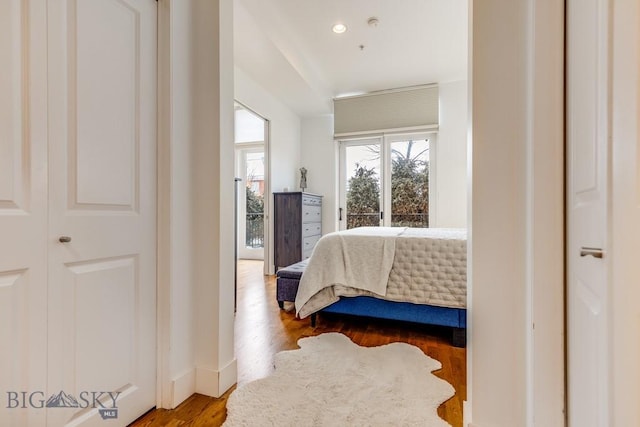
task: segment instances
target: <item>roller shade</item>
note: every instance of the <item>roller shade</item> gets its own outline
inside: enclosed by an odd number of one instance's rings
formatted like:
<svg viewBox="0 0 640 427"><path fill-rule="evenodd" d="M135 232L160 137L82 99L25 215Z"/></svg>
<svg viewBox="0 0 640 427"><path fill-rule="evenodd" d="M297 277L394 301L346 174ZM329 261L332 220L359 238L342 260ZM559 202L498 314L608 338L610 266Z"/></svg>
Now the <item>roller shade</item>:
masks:
<svg viewBox="0 0 640 427"><path fill-rule="evenodd" d="M392 129L416 128L437 126L439 113L438 90L438 85L430 85L357 96L334 99L334 131L336 136L350 134L362 133L363 134Z"/></svg>

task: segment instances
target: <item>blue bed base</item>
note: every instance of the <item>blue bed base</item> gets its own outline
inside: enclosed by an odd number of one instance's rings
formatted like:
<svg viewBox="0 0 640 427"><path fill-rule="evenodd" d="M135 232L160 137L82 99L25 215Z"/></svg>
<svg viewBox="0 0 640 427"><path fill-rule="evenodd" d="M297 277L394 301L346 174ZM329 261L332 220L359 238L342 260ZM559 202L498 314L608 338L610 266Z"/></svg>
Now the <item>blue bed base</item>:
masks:
<svg viewBox="0 0 640 427"><path fill-rule="evenodd" d="M401 302L388 301L366 296L344 297L331 305L321 310L320 312L353 315L367 317L410 322L421 324L438 325L452 328L452 340L454 347L466 347L466 309L450 308ZM315 313L311 317L312 326L315 326Z"/></svg>
<svg viewBox="0 0 640 427"><path fill-rule="evenodd" d="M466 347L466 309L442 307L404 302L395 302L367 296L359 296L357 297L343 297L338 301L320 311L322 312L351 315L365 317L404 321L420 324L445 326L452 328L452 342L455 347ZM276 296L279 307L283 308L284 301L295 301L300 279L308 263L307 259L277 271ZM315 328L317 312L311 315L311 325Z"/></svg>

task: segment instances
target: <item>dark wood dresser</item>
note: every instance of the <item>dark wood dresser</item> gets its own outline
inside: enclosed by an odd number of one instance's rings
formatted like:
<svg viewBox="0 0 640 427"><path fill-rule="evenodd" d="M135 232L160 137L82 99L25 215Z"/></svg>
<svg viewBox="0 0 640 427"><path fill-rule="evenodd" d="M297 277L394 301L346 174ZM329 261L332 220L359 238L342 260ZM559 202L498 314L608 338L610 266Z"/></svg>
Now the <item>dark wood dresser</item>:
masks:
<svg viewBox="0 0 640 427"><path fill-rule="evenodd" d="M275 192L274 197L274 262L276 270L281 267L285 267L310 257L313 249L322 234L322 196L303 192Z"/></svg>

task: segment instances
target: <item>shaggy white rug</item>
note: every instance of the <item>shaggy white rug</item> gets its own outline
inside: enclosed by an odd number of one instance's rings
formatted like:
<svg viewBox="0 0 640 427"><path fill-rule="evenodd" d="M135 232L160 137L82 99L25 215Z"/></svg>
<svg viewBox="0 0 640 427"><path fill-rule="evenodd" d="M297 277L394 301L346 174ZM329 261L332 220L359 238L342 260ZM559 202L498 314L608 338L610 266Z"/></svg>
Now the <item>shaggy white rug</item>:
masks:
<svg viewBox="0 0 640 427"><path fill-rule="evenodd" d="M437 414L437 407L456 392L449 383L430 373L442 366L439 362L427 356L417 347L404 343L394 343L378 347L362 347L355 344L347 337L338 333L328 333L317 336L300 339L298 343L302 349L277 353L275 360L275 371L271 376L251 382L235 390L228 399L226 427L253 426L449 426Z"/></svg>

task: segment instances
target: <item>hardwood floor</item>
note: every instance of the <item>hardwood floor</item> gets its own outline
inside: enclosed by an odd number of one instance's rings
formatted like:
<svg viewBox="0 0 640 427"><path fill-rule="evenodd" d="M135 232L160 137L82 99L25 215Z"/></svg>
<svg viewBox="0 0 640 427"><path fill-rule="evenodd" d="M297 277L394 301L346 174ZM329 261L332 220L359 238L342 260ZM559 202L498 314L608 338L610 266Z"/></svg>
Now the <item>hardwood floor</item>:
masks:
<svg viewBox="0 0 640 427"><path fill-rule="evenodd" d="M414 345L442 363L442 369L434 373L452 384L457 393L437 410L439 415L455 427L462 426L462 403L466 398L466 350L453 347L449 344L449 332L446 328L432 327L351 317L319 315L316 328L311 328L309 319L299 320L291 313L279 310L275 298L275 276L262 276L262 261L244 261L239 262L238 277L238 299L235 330L235 347L238 364L238 384L243 384L268 375L273 369L273 357L279 351L298 348L296 343L299 338L329 332L339 332L348 336L356 343L363 346L376 346L399 341ZM147 426L221 426L226 416L225 402L235 387L220 398L213 398L195 394L174 410L152 410L131 425L138 427Z"/></svg>

